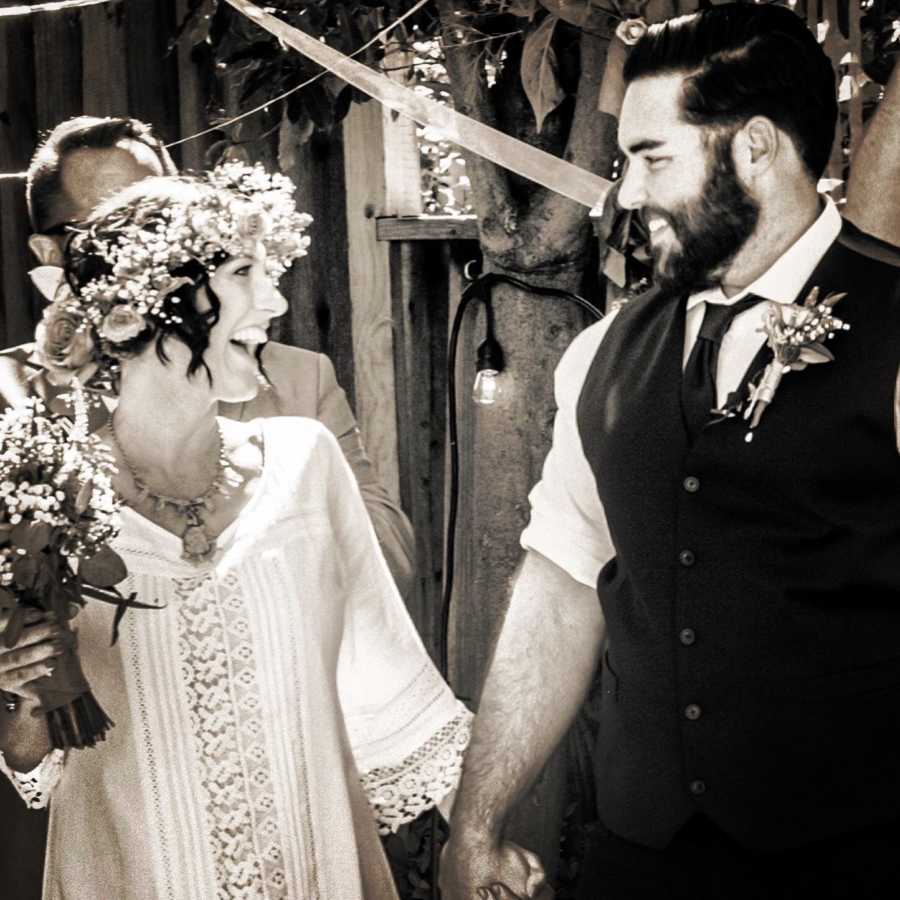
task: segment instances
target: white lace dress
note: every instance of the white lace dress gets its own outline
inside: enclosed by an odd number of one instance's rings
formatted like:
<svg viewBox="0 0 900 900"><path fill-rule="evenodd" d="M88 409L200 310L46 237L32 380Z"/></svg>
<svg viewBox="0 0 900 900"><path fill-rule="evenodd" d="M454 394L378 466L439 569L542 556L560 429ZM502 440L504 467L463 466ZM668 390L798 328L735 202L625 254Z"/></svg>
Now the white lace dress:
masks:
<svg viewBox="0 0 900 900"><path fill-rule="evenodd" d="M332 435L313 420L285 418L262 421L266 461L258 489L235 523L221 535L215 559L199 568L180 560L180 540L128 509L117 545L131 573L123 588L165 605L165 610L127 612L117 646L110 648L112 608L91 601L77 619L82 662L97 699L116 723L106 741L94 749L51 754L35 772L12 778L29 804L37 807L52 799L44 898L50 900L208 900L219 898L319 900L382 900L397 897L377 834L412 819L455 787L470 728L470 714L457 702L432 665L389 576L352 476Z"/></svg>

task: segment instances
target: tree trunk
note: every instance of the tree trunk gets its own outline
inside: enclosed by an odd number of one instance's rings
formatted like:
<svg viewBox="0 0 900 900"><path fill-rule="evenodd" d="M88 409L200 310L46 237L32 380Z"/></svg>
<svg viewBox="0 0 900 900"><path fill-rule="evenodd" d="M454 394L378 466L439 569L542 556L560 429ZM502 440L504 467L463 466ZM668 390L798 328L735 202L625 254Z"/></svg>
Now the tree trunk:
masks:
<svg viewBox="0 0 900 900"><path fill-rule="evenodd" d="M862 144L853 161L847 188L846 217L866 232L889 243L900 246L900 65L895 65L883 99L867 129Z"/></svg>
<svg viewBox="0 0 900 900"><path fill-rule="evenodd" d="M460 499L454 603L450 625L450 681L457 693L476 703L507 607L512 579L521 557L519 537L529 517L528 494L540 476L543 461L550 445L554 412L553 372L567 345L589 323L579 306L503 285L493 292L496 334L505 354L506 369L500 378L503 395L493 406L479 407L471 401L476 346L484 337L483 313L472 314L461 336L457 364L460 465ZM482 43L469 43L459 25L478 13L470 0L439 0L448 69L457 110L563 157L585 169L608 176L615 154L616 119L598 110L598 97L609 45L609 37L584 31L576 41L580 75L575 94L547 117L541 134L536 133L534 118L522 92L517 48L508 44L505 65L490 89L483 77ZM587 209L554 193L528 183L483 159L466 153L467 170L479 224L485 271L508 273L527 283L570 290L596 298L595 255ZM560 746L530 793L522 800L507 822L508 837L540 853L549 874L556 872L562 814L567 800L565 750Z"/></svg>
<svg viewBox="0 0 900 900"><path fill-rule="evenodd" d="M462 697L477 702L491 653L506 612L512 579L522 554L518 538L528 519L527 495L540 476L542 464L548 450L554 413L553 374L556 364L573 337L588 323L577 305L503 286L495 289L493 299L497 336L505 355L506 369L500 377L502 395L493 406L479 406L470 399L475 372L475 349L484 336L483 314L471 315L461 337L457 364L460 464L460 496L455 593L450 629L450 681ZM554 870L559 848L559 831L565 799L565 766L563 750L558 750L530 794L520 803L509 823L509 837L541 854L549 873ZM583 289L583 269L577 266L549 277L515 274L531 283L579 291Z"/></svg>

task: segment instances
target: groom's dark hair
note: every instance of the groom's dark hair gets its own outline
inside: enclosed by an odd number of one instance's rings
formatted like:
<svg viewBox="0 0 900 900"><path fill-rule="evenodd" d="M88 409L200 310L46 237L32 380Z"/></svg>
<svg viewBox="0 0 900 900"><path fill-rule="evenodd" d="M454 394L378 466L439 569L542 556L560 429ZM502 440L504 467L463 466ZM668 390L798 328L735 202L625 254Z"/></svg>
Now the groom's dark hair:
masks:
<svg viewBox="0 0 900 900"><path fill-rule="evenodd" d="M654 75L684 74L681 117L687 122L723 132L732 131L757 114L768 118L791 138L813 180L822 176L830 155L838 112L835 78L831 63L803 21L791 10L770 4L730 3L651 26L631 51L623 72L626 83Z"/></svg>

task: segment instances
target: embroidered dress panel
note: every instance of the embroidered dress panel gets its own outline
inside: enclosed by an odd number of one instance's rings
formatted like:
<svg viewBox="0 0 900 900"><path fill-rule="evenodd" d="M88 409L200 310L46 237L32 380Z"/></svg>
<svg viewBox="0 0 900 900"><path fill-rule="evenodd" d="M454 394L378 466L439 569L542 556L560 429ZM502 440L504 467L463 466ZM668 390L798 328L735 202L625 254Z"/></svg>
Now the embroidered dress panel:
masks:
<svg viewBox="0 0 900 900"><path fill-rule="evenodd" d="M50 758L25 778L27 799L36 805L52 794L44 900L344 900L396 900L396 890L378 838L439 801L456 786L472 718L435 671L393 584L353 478L334 439L314 420L283 418L254 423L264 434L265 467L253 497L235 522L218 537L216 555L198 567L181 559L181 539L126 508L117 547L131 572L122 588L164 608L124 617L119 644L108 646L113 609L92 602L79 615L79 641L87 677L116 725L99 748ZM223 423L223 427L248 428L246 423Z"/></svg>
<svg viewBox="0 0 900 900"><path fill-rule="evenodd" d="M230 896L232 891L279 900L287 896L280 830L274 809L275 801L270 765L264 739L262 703L255 671L255 652L251 642L244 598L234 572L221 581L209 576L201 581L198 588L183 594L176 587L175 598L181 620L179 648L202 783L220 898Z"/></svg>

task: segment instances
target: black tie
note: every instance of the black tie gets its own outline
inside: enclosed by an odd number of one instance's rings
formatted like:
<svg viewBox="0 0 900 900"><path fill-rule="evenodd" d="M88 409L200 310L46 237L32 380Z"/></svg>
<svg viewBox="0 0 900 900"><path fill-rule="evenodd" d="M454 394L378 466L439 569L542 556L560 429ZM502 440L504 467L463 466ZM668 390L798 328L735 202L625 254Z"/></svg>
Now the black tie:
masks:
<svg viewBox="0 0 900 900"><path fill-rule="evenodd" d="M682 405L685 423L690 439L694 440L709 419L716 404L716 390L715 381L717 360L721 342L735 316L760 302L759 296L751 296L730 305L705 303L705 310L699 334L690 354L683 373L682 390Z"/></svg>

